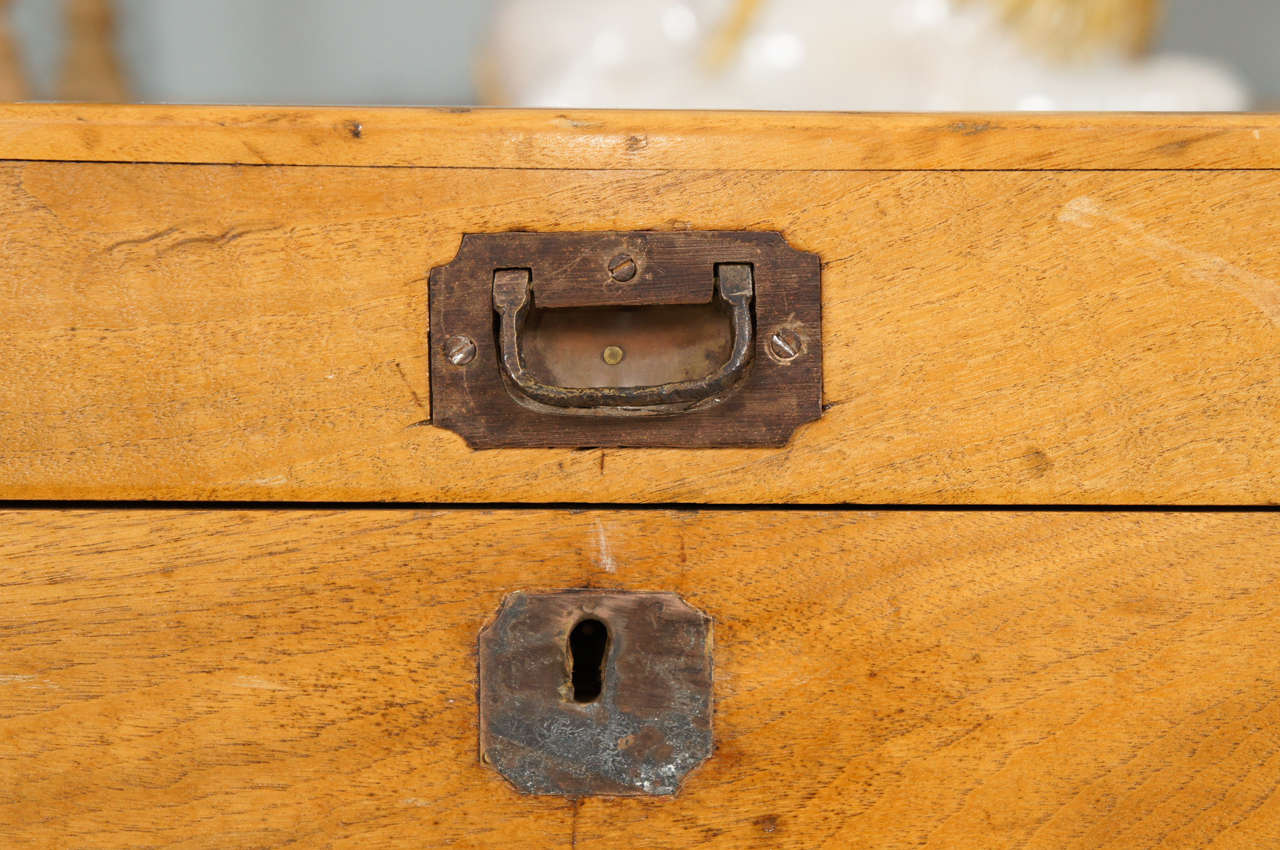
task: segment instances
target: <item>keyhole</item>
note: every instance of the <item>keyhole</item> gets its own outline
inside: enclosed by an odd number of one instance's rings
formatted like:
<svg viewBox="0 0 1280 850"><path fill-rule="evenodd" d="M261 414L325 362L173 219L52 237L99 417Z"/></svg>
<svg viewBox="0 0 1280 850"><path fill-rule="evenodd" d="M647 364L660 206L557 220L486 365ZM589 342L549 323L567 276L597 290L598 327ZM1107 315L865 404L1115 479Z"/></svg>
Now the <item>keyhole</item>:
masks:
<svg viewBox="0 0 1280 850"><path fill-rule="evenodd" d="M577 624L570 634L569 641L571 681L574 701L578 703L591 703L598 699L603 689L603 667L609 635L607 628L600 620L586 619Z"/></svg>

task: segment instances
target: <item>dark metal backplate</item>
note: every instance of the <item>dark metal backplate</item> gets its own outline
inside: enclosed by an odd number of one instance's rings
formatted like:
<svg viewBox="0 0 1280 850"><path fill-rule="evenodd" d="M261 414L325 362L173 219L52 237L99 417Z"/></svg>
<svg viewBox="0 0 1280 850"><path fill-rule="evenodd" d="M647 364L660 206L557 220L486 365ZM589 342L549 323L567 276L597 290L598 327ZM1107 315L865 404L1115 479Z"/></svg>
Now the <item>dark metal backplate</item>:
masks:
<svg viewBox="0 0 1280 850"><path fill-rule="evenodd" d="M822 398L821 266L818 256L791 248L780 234L765 232L669 232L530 233L467 234L454 261L430 273L430 350L432 425L455 431L474 449L513 448L677 447L681 448L785 446L797 426L820 418ZM623 306L694 303L711 297L716 265L749 263L755 271L755 355L749 371L732 394L713 406L667 416L567 416L531 409L516 399L500 372L492 289L496 269L531 269L534 282L551 283L543 292L575 292L574 305ZM475 354L462 365L449 361L447 342L460 336L475 341ZM624 285L610 278L610 266L620 254L635 258L636 275ZM539 297L541 307L558 307L553 294Z"/></svg>
<svg viewBox="0 0 1280 850"><path fill-rule="evenodd" d="M675 795L686 775L712 754L712 671L710 618L670 592L606 592L585 590L538 594L510 593L496 619L481 632L479 643L480 756L523 793L571 796ZM586 617L605 623L610 636L603 664L603 689L598 699L588 704L575 703L567 693L569 633Z"/></svg>

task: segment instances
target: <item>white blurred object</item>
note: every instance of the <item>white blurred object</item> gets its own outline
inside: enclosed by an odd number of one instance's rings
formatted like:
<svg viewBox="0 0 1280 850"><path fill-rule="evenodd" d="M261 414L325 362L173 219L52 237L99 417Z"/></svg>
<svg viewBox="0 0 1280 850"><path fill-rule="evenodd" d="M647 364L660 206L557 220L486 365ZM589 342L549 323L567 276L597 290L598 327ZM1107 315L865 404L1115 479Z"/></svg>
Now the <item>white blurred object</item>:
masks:
<svg viewBox="0 0 1280 850"><path fill-rule="evenodd" d="M1101 110L1239 110L1248 107L1249 95L1240 80L1225 68L1201 59L1169 55L1136 57L1120 50L1096 52L1083 61L1063 63L1029 47L987 4L946 0L774 0L761 6L723 68L708 60L710 46L740 0L508 0L500 4L481 82L490 100L507 105L564 108L684 108L906 111Z"/></svg>

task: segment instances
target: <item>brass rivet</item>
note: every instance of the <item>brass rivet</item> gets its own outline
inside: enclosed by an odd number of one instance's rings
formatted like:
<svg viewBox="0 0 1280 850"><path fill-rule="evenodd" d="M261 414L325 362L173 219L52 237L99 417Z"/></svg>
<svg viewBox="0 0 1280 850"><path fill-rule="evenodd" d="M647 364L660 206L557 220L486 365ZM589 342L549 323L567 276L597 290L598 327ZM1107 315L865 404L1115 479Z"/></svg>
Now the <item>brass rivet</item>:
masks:
<svg viewBox="0 0 1280 850"><path fill-rule="evenodd" d="M621 363L625 357L625 353L620 346L612 345L605 348L602 354L602 358L607 365L615 366Z"/></svg>

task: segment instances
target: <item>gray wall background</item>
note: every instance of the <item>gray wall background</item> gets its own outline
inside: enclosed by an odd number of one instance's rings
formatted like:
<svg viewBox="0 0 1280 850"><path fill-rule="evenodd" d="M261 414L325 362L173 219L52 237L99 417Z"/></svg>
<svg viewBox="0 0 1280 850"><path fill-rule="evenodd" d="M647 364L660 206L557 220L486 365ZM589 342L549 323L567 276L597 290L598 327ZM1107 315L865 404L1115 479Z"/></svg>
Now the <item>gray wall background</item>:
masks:
<svg viewBox="0 0 1280 850"><path fill-rule="evenodd" d="M465 104L475 102L471 58L482 39L495 0L118 0L122 51L140 100L159 102L342 104ZM1214 57L1244 73L1263 106L1280 106L1280 0L1169 0L1162 49ZM46 97L51 92L60 51L59 0L18 0L13 11L32 79Z"/></svg>

